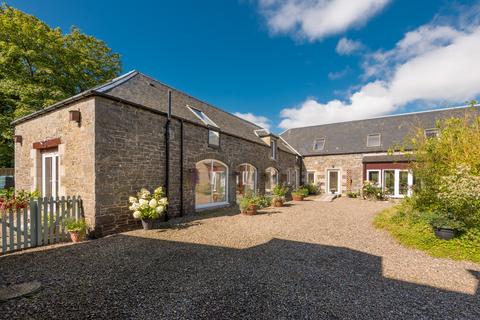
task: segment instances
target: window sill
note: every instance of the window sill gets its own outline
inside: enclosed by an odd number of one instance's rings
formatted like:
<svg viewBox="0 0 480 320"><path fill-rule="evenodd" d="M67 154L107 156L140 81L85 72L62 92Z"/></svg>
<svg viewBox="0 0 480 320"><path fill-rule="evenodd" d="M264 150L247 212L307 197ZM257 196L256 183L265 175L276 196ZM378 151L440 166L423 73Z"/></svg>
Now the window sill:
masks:
<svg viewBox="0 0 480 320"><path fill-rule="evenodd" d="M219 203L215 203L200 205L196 206L195 209L196 212L208 210L212 209L216 209L230 206L230 203L228 202L217 202Z"/></svg>

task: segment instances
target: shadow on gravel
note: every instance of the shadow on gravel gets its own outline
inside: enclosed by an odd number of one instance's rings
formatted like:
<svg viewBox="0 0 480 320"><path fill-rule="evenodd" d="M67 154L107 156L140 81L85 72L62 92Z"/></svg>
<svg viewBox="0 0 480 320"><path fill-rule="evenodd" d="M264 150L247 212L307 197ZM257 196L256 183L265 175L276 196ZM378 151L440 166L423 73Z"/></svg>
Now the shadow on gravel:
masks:
<svg viewBox="0 0 480 320"><path fill-rule="evenodd" d="M129 318L156 319L160 318L249 319L307 318L312 319L403 319L424 318L447 319L451 318L476 319L480 318L480 299L478 291L474 296L431 287L382 277L382 261L379 257L344 248L273 239L267 243L247 249L237 249L180 242L175 242L120 235L116 235L91 242L39 252L27 252L0 258L0 286L34 280L42 282L42 290L33 297L9 301L0 305L0 316L5 319L28 318L77 318L120 319Z"/></svg>

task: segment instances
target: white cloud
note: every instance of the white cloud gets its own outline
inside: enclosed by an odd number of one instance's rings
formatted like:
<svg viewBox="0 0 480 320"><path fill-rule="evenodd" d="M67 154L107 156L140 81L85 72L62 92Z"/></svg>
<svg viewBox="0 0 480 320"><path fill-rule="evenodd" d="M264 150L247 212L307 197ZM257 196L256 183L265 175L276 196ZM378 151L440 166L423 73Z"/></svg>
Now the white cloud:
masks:
<svg viewBox="0 0 480 320"><path fill-rule="evenodd" d="M341 55L349 55L359 51L363 49L364 45L359 41L351 40L347 38L343 37L344 38L341 38L337 44L336 48L336 52Z"/></svg>
<svg viewBox="0 0 480 320"><path fill-rule="evenodd" d="M251 113L243 113L235 112L234 115L251 122L263 128L270 129L271 125L270 119L264 116L261 116L255 115Z"/></svg>
<svg viewBox="0 0 480 320"><path fill-rule="evenodd" d="M350 71L350 67L347 66L345 69L335 72L329 72L328 74L328 78L331 80L336 80L341 78L347 75Z"/></svg>
<svg viewBox="0 0 480 320"><path fill-rule="evenodd" d="M439 102L453 104L463 103L480 95L480 59L478 58L480 50L480 24L464 27L445 26L430 24L418 28L405 34L392 50L386 51L380 51L368 56L364 66L366 78L373 79L350 95L346 101L336 100L321 102L314 99L308 99L299 106L292 108L287 108L281 111L282 120L279 126L284 129L301 126L365 118L392 113L406 104L413 102L432 103Z"/></svg>
<svg viewBox="0 0 480 320"><path fill-rule="evenodd" d="M363 25L371 18L380 12L391 0L285 0L259 0L260 11L266 19L269 30L274 34L285 34L290 33L299 38L305 38L311 41L322 39L329 36L341 33L353 27L358 27Z"/></svg>

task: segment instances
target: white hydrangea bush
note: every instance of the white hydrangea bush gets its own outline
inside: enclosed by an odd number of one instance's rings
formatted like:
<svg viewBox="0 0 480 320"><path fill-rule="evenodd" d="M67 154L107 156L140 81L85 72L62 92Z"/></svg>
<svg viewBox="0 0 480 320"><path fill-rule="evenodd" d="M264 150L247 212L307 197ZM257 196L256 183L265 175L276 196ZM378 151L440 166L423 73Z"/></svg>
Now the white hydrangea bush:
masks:
<svg viewBox="0 0 480 320"><path fill-rule="evenodd" d="M168 199L164 195L164 191L163 187L157 187L152 194L147 188L143 188L138 192L136 197L134 196L129 197L129 204L130 202L129 210L133 211L133 217L136 219L148 220L153 219L157 219L161 217L166 213L168 206Z"/></svg>

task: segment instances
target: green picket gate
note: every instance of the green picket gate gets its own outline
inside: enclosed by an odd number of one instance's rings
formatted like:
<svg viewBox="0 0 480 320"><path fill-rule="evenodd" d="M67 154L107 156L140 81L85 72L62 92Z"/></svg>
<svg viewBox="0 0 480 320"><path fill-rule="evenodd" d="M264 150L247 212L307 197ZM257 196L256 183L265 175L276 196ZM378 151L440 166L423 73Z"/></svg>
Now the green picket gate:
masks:
<svg viewBox="0 0 480 320"><path fill-rule="evenodd" d="M30 199L28 206L24 208L2 210L0 213L0 232L1 254L9 253L14 251L57 243L69 241L69 236L64 224L69 219L79 220L83 215L82 198L73 196L56 198L48 197Z"/></svg>

